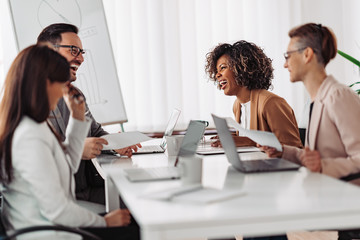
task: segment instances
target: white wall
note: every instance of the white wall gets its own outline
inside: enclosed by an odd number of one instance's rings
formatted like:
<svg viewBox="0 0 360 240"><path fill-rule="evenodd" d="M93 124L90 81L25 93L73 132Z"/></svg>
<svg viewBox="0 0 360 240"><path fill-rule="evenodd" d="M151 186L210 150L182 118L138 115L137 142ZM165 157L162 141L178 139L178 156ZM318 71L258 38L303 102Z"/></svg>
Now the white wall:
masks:
<svg viewBox="0 0 360 240"><path fill-rule="evenodd" d="M171 89L175 88L190 92L188 96L194 95L198 104L191 109L184 107L180 126L184 127L189 118L204 118L214 109L231 114L231 99L224 96L205 80L204 66L205 54L219 42L233 42L240 39L252 41L264 48L267 55L272 58L275 70L274 87L273 92L285 98L293 108L300 125L306 125L306 121L301 120L308 114L303 112L304 106L308 99L307 93L301 83L290 84L288 71L283 68L284 61L283 54L286 50L288 42L287 32L293 27L308 22L320 23L333 29L338 39L338 48L360 60L360 33L358 25L358 15L360 7L360 0L303 0L299 1L275 0L155 0L148 1L117 0L104 0L105 11L107 15L109 28L114 50L129 121L126 125L133 129L141 130L147 128L144 124L150 120L157 124L157 129L162 129L166 121L167 111L160 108L161 121L148 114L141 115L143 102L152 107L158 103L148 99L141 99L135 94L142 90L145 97L149 91L160 96L159 101L163 101L166 109L176 105L189 106L194 99L187 98ZM8 8L7 0L0 0L0 85L16 53L14 38ZM347 84L360 80L359 69L339 55L327 67L328 74L332 74L340 81ZM147 20L145 27L139 19L145 15ZM156 87L165 84L165 94ZM129 49L133 50L131 54L123 55ZM154 79L146 83L140 81L144 79ZM166 66L166 71L161 71L161 66ZM141 40L131 41L134 36ZM200 27L203 34L198 33Z"/></svg>

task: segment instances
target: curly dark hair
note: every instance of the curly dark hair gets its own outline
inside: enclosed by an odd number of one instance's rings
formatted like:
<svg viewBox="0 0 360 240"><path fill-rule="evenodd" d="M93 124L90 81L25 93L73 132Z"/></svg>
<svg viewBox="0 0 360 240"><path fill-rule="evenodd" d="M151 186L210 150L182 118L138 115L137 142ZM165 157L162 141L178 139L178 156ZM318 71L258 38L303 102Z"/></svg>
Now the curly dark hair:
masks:
<svg viewBox="0 0 360 240"><path fill-rule="evenodd" d="M236 81L239 86L246 86L249 90L256 89L269 89L272 85L273 73L272 60L265 55L262 49L253 43L242 40L232 44L220 44L217 46L210 52L206 56L206 63L205 70L211 80L216 82L217 67L216 65L218 60L221 56L226 55L229 57L229 68L234 72Z"/></svg>

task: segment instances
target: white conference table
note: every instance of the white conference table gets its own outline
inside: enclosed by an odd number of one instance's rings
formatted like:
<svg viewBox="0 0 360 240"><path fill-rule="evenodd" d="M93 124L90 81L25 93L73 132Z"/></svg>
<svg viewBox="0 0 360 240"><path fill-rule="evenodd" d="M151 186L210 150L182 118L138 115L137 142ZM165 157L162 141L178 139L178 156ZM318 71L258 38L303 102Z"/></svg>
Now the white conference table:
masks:
<svg viewBox="0 0 360 240"><path fill-rule="evenodd" d="M165 154L144 154L134 156L130 159L106 156L105 158L100 156L97 160L106 176L112 180L125 203L140 226L142 240L209 238L231 237L235 235L252 236L263 236L281 234L291 231L302 230L315 230L360 228L360 189L356 186L316 173L312 173L303 167L296 171L244 174L237 171L229 165L224 154L203 157L203 184L208 187L213 187L219 189L242 189L246 194L229 200L208 204L200 204L153 200L141 197L145 194L181 186L180 180L158 181L135 183L129 182L124 174L123 169L133 167L152 167L172 165L174 160L169 160Z"/></svg>

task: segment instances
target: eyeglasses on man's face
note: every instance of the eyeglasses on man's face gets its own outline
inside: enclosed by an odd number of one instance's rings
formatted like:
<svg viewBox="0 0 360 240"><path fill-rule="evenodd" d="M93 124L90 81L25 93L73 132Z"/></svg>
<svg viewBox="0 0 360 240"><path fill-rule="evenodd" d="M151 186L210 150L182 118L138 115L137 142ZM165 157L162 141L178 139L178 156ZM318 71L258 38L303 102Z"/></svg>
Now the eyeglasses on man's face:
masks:
<svg viewBox="0 0 360 240"><path fill-rule="evenodd" d="M83 54L85 54L85 50L73 45L54 45L55 48L63 47L64 48L70 48L72 56L76 57L80 55L80 53Z"/></svg>
<svg viewBox="0 0 360 240"><path fill-rule="evenodd" d="M284 53L284 57L286 61L289 59L291 54L293 53L302 51L306 49L308 47L302 47L304 48L295 49L297 50L288 51Z"/></svg>

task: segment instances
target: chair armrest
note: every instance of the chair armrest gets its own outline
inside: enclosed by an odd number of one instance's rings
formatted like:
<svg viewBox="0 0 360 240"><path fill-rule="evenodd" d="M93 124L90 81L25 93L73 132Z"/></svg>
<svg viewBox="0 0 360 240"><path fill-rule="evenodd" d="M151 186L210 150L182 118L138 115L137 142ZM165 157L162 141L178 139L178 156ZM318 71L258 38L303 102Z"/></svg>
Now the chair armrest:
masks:
<svg viewBox="0 0 360 240"><path fill-rule="evenodd" d="M71 233L73 233L79 235L83 237L83 239L90 240L101 240L100 238L93 234L81 229L63 226L57 225L55 226L51 225L47 225L45 226L36 226L28 227L16 230L15 230L6 236L3 240L11 240L16 238L17 236L32 232L43 231L49 231L49 230L66 232Z"/></svg>
<svg viewBox="0 0 360 240"><path fill-rule="evenodd" d="M354 173L356 174L351 174L347 176L341 178L339 179L347 182L360 178L360 173Z"/></svg>

